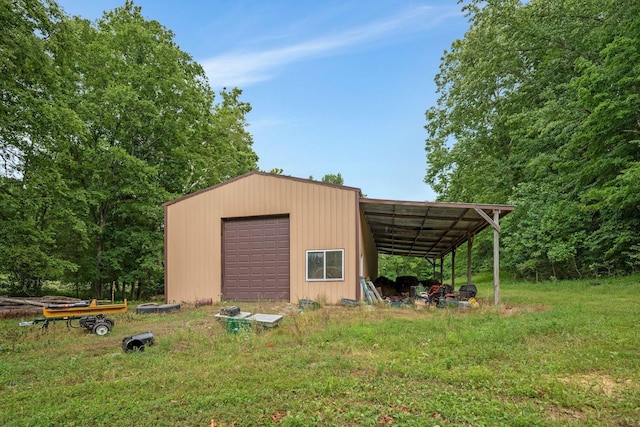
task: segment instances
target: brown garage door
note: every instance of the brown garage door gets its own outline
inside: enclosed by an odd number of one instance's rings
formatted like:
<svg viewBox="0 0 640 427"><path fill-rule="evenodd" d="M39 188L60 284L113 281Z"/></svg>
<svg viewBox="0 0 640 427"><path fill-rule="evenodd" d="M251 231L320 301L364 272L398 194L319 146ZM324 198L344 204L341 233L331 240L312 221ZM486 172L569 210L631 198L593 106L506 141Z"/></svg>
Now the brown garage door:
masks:
<svg viewBox="0 0 640 427"><path fill-rule="evenodd" d="M223 284L222 288L223 298L230 301L288 301L290 296L289 229L289 217L260 217L256 218L230 219L224 221L223 230Z"/></svg>

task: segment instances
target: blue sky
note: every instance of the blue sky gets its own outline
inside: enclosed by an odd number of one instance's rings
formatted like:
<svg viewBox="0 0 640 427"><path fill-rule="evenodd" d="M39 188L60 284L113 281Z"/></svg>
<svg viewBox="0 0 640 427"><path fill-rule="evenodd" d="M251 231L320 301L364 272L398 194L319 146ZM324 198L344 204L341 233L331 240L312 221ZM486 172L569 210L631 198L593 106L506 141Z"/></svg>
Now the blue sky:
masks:
<svg viewBox="0 0 640 427"><path fill-rule="evenodd" d="M463 37L468 24L455 0L395 1L391 0L357 1L314 1L292 0L271 1L193 0L136 0L145 18L156 20L175 33L175 42L203 66L214 89L237 86L243 90L242 100L251 104L253 109L247 118L261 169L283 168L285 175L319 179L327 173L341 173L346 185L360 188L369 198L433 201L436 195L423 181L427 166L424 149L425 131L425 111L437 102L435 79L443 52L455 39ZM60 4L67 14L95 20L105 11L122 5L125 0L59 0Z"/></svg>

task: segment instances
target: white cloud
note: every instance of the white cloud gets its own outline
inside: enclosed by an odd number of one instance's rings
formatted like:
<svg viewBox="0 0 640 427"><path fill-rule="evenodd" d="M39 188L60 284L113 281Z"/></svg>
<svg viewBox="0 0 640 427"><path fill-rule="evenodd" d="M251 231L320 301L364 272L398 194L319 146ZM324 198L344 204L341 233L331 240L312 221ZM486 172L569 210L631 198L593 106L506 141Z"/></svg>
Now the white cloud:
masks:
<svg viewBox="0 0 640 427"><path fill-rule="evenodd" d="M251 84L274 78L280 68L292 63L307 59L333 54L393 35L419 30L432 25L444 19L451 11L443 10L444 14L435 14L432 7L422 6L408 10L389 19L372 23L362 27L336 34L330 34L308 41L296 43L286 46L268 48L258 51L232 52L199 61L202 65L212 86L216 88L237 86L245 87Z"/></svg>

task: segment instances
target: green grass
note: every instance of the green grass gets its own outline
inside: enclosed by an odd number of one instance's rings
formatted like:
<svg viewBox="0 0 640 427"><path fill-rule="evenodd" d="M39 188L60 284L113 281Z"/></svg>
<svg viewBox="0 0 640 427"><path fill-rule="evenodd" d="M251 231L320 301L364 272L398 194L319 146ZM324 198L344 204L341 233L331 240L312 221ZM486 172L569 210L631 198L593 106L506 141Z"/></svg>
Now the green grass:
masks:
<svg viewBox="0 0 640 427"><path fill-rule="evenodd" d="M365 426L383 425L406 426L536 426L557 425L640 426L640 276L602 280L600 286L591 286L589 281L531 283L515 282L502 283L502 307L493 307L491 277L478 281L480 308L467 311L445 309L325 306L313 311L298 312L283 304L239 304L244 311L286 314L282 324L274 329L231 334L213 316L222 306L184 307L179 313L156 315L125 314L113 316L117 322L111 334L102 338L56 322L45 334L35 327L19 328L17 320L0 320L0 425L7 426ZM153 331L157 344L140 353L122 353L121 338L148 330Z"/></svg>

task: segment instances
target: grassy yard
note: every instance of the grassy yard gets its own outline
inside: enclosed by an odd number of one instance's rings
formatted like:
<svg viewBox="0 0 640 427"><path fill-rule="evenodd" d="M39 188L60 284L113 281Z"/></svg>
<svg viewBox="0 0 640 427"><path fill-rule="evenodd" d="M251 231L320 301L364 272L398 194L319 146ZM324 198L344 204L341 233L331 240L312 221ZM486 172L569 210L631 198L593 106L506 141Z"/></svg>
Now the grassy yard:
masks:
<svg viewBox="0 0 640 427"><path fill-rule="evenodd" d="M137 315L132 312L113 316L117 322L111 334L102 338L79 329L68 330L63 322L53 324L45 334L36 327L19 327L16 319L0 321L0 425L7 426L363 426L393 425L398 426L532 426L557 425L640 426L640 276L602 280L598 287L588 281L535 283L507 282L502 285L503 306L493 307L491 280L478 281L480 309L468 310L357 306L352 308L326 305L317 310L300 312L285 304L238 304L244 311L286 314L279 328L231 334L213 317L222 306L184 307L179 313ZM157 343L143 352L125 354L121 349L122 337L151 330Z"/></svg>

